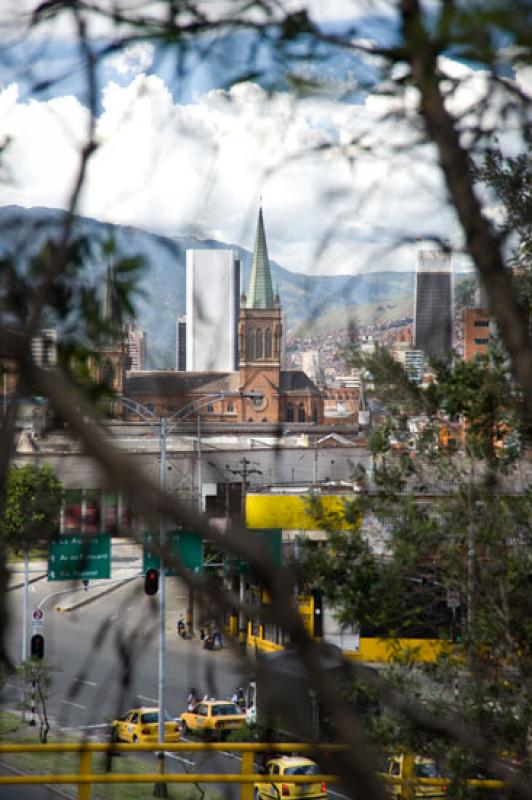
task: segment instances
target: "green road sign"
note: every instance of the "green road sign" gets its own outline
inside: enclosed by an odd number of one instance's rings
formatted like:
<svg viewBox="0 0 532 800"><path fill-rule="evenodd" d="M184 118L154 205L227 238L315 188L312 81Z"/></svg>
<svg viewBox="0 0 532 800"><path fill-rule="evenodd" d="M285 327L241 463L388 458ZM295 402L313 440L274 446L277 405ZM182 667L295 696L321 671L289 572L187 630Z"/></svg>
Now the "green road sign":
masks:
<svg viewBox="0 0 532 800"><path fill-rule="evenodd" d="M166 534L167 540L170 546L171 554L179 558L186 568L198 574L202 574L203 560L203 542L200 536L193 532L179 531L173 531ZM160 569L160 560L158 555L150 551L150 543L159 541L159 534L144 533L144 542L143 567L144 572L151 568ZM178 574L177 571L170 567L166 567L165 572L166 576L174 576Z"/></svg>
<svg viewBox="0 0 532 800"><path fill-rule="evenodd" d="M248 529L248 532L261 539L270 557L276 566L280 566L282 562L282 533L281 529ZM226 557L226 569L229 571L237 570L239 574L246 574L251 571L248 562L243 560L236 556L228 554Z"/></svg>
<svg viewBox="0 0 532 800"><path fill-rule="evenodd" d="M61 536L54 539L49 543L48 568L48 581L81 580L86 579L111 578L111 537L109 533L91 536Z"/></svg>

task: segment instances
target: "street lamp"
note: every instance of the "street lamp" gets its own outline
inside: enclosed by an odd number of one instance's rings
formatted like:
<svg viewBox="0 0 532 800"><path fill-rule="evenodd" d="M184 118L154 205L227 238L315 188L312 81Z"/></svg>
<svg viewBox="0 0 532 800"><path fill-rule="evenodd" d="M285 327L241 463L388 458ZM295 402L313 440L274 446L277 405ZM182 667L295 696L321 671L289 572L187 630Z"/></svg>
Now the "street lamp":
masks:
<svg viewBox="0 0 532 800"><path fill-rule="evenodd" d="M250 392L222 392L200 398L189 403L167 418L157 415L148 407L132 399L125 397L121 397L121 402L126 409L142 418L146 422L159 425L160 457L159 482L159 488L162 493L165 489L167 440L169 434L175 431L178 423L210 403L219 401L228 397L257 398L263 396L251 390ZM162 555L165 544L164 520L161 513L159 520L159 542L161 550L160 565L159 635L158 686L159 725L159 741L164 744L165 734L164 713L165 671L165 650L166 592L165 567ZM201 418L198 413L198 437L197 446L198 511L202 512L202 494L201 445ZM192 627L192 609L193 595L191 590L189 594L189 613L190 627ZM162 770L164 772L164 755L163 753Z"/></svg>

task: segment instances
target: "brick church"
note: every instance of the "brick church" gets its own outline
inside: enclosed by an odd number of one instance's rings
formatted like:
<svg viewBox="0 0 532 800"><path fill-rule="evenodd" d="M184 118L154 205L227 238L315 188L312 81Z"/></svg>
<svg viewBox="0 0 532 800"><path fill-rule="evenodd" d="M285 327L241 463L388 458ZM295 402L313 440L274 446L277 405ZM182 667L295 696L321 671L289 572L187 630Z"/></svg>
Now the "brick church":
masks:
<svg viewBox="0 0 532 800"><path fill-rule="evenodd" d="M274 295L262 212L260 208L258 219L251 271L247 291L241 298L238 327L239 369L234 372L184 372L170 371L126 372L123 395L148 407L159 415L167 416L192 404L207 422L247 422L251 423L308 422L324 424L324 394L301 369L282 370L282 323L280 299Z"/></svg>

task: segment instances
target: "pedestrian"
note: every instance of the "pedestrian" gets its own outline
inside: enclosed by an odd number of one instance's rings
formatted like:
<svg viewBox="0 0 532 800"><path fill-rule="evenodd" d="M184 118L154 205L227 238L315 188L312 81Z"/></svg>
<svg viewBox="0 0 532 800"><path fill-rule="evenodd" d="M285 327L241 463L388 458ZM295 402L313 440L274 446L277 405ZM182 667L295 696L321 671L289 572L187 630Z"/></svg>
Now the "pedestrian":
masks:
<svg viewBox="0 0 532 800"><path fill-rule="evenodd" d="M184 620L182 615L178 618L177 625L177 633L180 638L185 639L187 638L186 627Z"/></svg>
<svg viewBox="0 0 532 800"><path fill-rule="evenodd" d="M193 712L198 704L199 700L197 693L195 688L191 688L187 698L187 707L189 712Z"/></svg>
<svg viewBox="0 0 532 800"><path fill-rule="evenodd" d="M222 639L221 630L218 624L214 625L213 638L213 648L222 649Z"/></svg>

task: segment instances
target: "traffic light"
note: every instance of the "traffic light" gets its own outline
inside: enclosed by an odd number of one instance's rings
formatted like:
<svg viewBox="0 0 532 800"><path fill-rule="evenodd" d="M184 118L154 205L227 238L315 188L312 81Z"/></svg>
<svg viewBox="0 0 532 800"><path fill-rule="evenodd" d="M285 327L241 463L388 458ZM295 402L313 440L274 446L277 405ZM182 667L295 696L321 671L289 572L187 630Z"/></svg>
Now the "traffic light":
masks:
<svg viewBox="0 0 532 800"><path fill-rule="evenodd" d="M150 568L146 570L145 576L145 580L144 589L146 594L151 596L156 594L158 592L159 580L159 571L154 568Z"/></svg>
<svg viewBox="0 0 532 800"><path fill-rule="evenodd" d="M34 634L31 638L31 657L37 659L43 659L44 655L44 639L43 635L39 634Z"/></svg>

